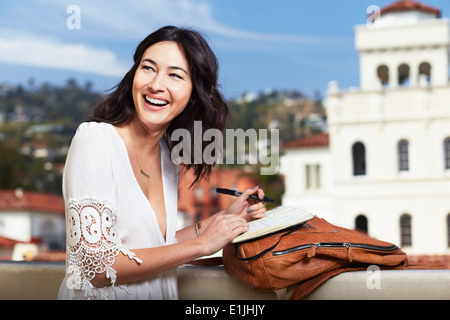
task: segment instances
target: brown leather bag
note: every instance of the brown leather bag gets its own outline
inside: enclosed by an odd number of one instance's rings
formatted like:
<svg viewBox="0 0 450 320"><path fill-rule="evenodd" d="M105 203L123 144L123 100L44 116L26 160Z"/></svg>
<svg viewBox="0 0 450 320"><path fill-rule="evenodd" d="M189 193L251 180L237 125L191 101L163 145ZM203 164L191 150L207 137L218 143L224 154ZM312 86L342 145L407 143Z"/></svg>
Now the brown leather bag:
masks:
<svg viewBox="0 0 450 320"><path fill-rule="evenodd" d="M225 271L240 282L245 285L260 291L276 291L297 284L290 298L295 299L303 298L331 277L346 271L366 270L371 265L376 265L382 269L404 269L407 265L407 255L399 248L393 244L372 238L364 233L335 226L320 218L316 217L301 225L251 241L227 245L223 250L223 262Z"/></svg>

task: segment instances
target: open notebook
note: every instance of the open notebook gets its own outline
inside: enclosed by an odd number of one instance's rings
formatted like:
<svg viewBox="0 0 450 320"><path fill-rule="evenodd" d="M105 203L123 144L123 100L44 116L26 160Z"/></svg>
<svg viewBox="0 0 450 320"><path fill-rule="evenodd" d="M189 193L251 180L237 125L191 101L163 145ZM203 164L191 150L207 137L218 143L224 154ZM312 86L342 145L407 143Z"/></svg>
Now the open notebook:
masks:
<svg viewBox="0 0 450 320"><path fill-rule="evenodd" d="M242 242L263 236L267 234L273 233L298 224L303 223L313 218L313 214L305 210L291 206L281 206L267 211L265 217L261 219L255 220L249 222L249 230L235 238L232 243Z"/></svg>

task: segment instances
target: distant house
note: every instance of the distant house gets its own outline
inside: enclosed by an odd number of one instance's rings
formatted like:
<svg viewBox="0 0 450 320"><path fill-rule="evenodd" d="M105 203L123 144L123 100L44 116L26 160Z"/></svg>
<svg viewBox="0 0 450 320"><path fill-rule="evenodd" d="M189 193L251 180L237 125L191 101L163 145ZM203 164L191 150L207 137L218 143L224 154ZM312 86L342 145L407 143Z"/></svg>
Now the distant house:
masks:
<svg viewBox="0 0 450 320"><path fill-rule="evenodd" d="M65 233L64 202L61 196L34 192L17 189L15 190L0 190L0 240L0 248L3 259L9 250L12 256L12 247L21 244L32 244L47 251L50 250L65 250Z"/></svg>
<svg viewBox="0 0 450 320"><path fill-rule="evenodd" d="M217 187L238 190L245 190L256 185L256 181L247 175L245 171L241 169L224 169L214 168L208 181L202 180L198 186L190 187L194 178L192 172L188 172L184 174L180 181L178 193L178 208L179 226L180 228L191 224L196 221L204 219L214 213L226 208L235 198L228 195L218 194L214 191Z"/></svg>

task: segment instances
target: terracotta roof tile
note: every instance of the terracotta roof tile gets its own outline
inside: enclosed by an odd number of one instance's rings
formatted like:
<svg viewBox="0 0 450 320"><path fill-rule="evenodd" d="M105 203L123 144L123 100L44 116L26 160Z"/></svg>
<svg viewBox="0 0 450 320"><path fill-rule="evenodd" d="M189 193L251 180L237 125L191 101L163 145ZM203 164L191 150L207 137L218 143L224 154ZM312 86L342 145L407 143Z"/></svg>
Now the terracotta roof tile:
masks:
<svg viewBox="0 0 450 320"><path fill-rule="evenodd" d="M35 244L39 244L41 243L41 239L36 237L33 237L29 240L31 241L25 242L16 240L2 236L0 236L0 248L12 248L17 244L22 243Z"/></svg>
<svg viewBox="0 0 450 320"><path fill-rule="evenodd" d="M436 15L437 19L441 17L441 10L437 8L412 0L400 0L386 6L381 9L381 14L384 14L390 12L412 11L415 10L431 13Z"/></svg>
<svg viewBox="0 0 450 320"><path fill-rule="evenodd" d="M20 241L19 241L2 236L0 236L0 248L14 248L14 246L18 243L20 243Z"/></svg>
<svg viewBox="0 0 450 320"><path fill-rule="evenodd" d="M308 136L307 137L292 141L283 144L283 149L305 148L316 147L325 147L329 146L329 134L327 133L318 133L320 134L316 134Z"/></svg>
<svg viewBox="0 0 450 320"><path fill-rule="evenodd" d="M63 198L59 196L51 194L41 193L29 191L13 190L0 190L0 211L13 210L13 211L22 210L28 210L40 212L47 212L59 214L64 214L65 207Z"/></svg>

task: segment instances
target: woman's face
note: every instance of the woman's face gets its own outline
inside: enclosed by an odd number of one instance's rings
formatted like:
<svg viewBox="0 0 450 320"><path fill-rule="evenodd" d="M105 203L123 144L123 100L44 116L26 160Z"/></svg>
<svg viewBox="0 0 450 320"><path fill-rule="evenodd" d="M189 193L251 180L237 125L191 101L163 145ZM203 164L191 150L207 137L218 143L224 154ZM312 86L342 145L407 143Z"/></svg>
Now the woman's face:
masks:
<svg viewBox="0 0 450 320"><path fill-rule="evenodd" d="M189 71L189 66L182 50L177 43L170 41L163 41L150 46L144 53L139 66L136 71L132 88L132 93L135 106L140 122L150 130L165 130L173 119L182 112L189 101L193 87Z"/></svg>

